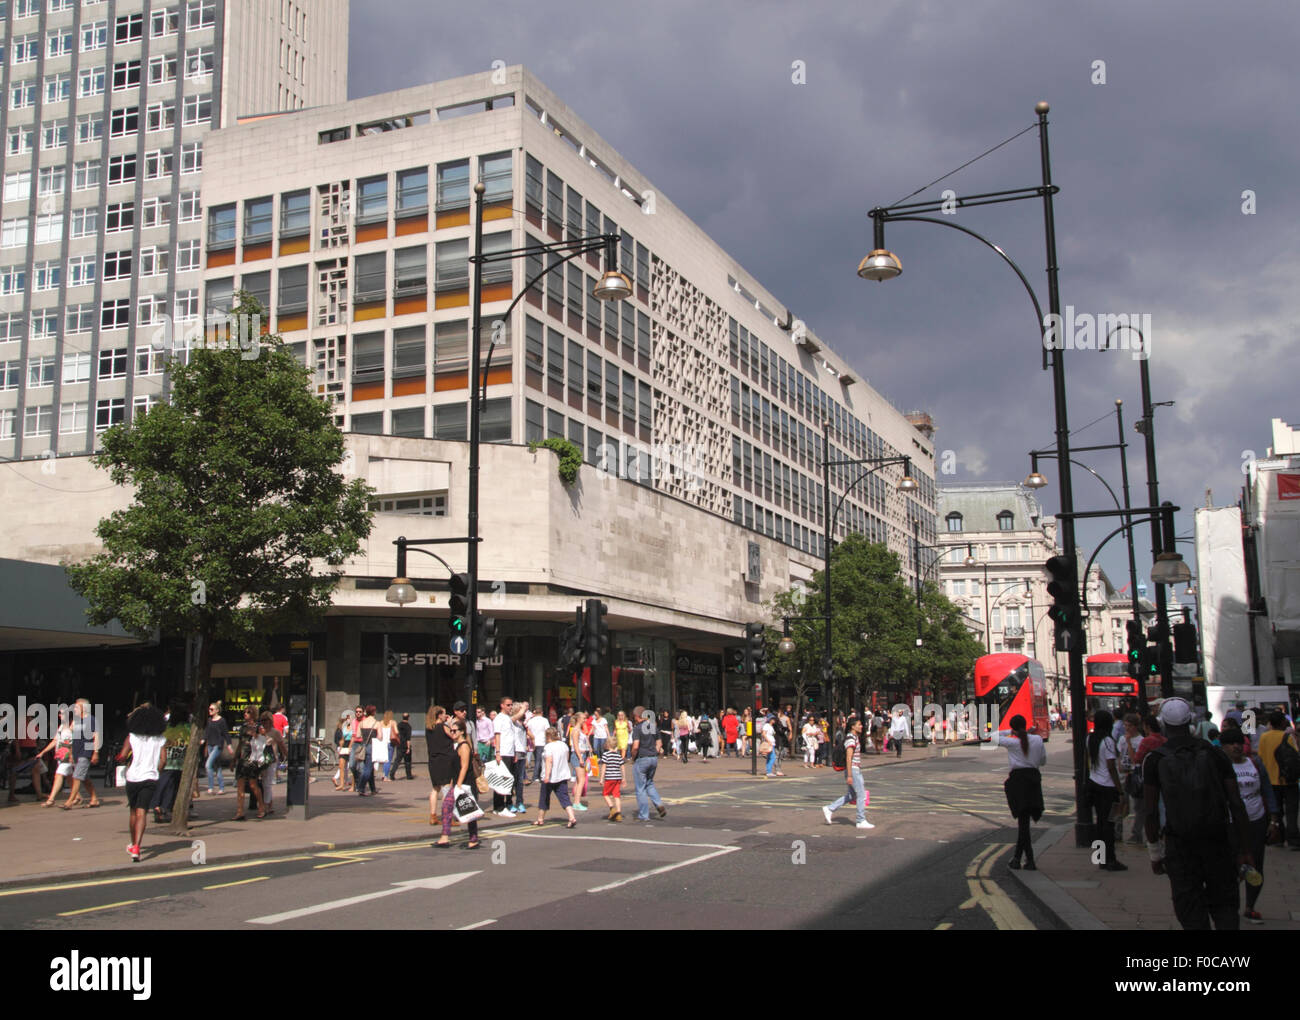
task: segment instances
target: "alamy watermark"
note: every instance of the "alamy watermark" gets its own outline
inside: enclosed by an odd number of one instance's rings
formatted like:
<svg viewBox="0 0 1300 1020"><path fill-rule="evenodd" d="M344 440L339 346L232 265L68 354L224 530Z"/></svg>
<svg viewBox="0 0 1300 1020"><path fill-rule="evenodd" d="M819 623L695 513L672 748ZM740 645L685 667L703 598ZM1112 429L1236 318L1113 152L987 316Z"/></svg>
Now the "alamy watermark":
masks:
<svg viewBox="0 0 1300 1020"><path fill-rule="evenodd" d="M949 735L965 732L971 737L983 738L997 734L1001 727L1000 710L997 704L981 703L954 704L922 703L922 697L916 696L910 706L905 703L898 703L889 710L891 716L901 711L910 714L912 727L921 726L922 732L913 731L913 737L934 737L946 720ZM996 744L982 746L996 748Z"/></svg>
<svg viewBox="0 0 1300 1020"><path fill-rule="evenodd" d="M1067 305L1064 315L1050 313L1044 317L1043 347L1047 350L1119 350L1130 351L1133 360L1143 361L1149 359L1152 348L1152 317L1150 313L1076 313L1073 305Z"/></svg>
<svg viewBox="0 0 1300 1020"><path fill-rule="evenodd" d="M88 739L92 736L92 727L98 725L87 721L90 717L101 720L104 716L103 705L94 705L88 717L80 717L76 715L73 704L52 703L48 704L28 703L25 696L20 696L16 705L11 703L0 703L0 741L28 739L48 741L54 739L57 733L60 718L73 729L73 736Z"/></svg>
<svg viewBox="0 0 1300 1020"><path fill-rule="evenodd" d="M257 360L260 355L262 330L262 317L257 315L212 312L207 313L206 320L187 320L179 324L173 322L170 316L163 314L156 318L149 345L155 349L176 353L193 350L239 350L241 360Z"/></svg>

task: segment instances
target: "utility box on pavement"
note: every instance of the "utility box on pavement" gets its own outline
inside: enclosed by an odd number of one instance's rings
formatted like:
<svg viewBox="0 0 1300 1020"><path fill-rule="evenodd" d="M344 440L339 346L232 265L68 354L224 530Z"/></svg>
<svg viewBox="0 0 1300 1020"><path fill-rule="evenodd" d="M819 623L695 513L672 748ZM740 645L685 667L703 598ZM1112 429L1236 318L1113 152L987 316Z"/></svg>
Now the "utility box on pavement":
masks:
<svg viewBox="0 0 1300 1020"><path fill-rule="evenodd" d="M291 643L289 659L289 677L287 686L288 752L286 795L287 817L305 821L308 817L309 759L309 745L312 728L312 715L315 702L311 664L311 641L296 641Z"/></svg>

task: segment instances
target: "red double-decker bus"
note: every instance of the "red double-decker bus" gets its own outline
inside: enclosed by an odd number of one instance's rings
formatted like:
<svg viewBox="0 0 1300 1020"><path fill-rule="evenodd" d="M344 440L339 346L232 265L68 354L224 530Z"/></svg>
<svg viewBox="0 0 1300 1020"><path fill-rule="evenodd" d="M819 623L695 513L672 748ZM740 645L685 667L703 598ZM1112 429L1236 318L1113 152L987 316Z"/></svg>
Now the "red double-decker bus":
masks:
<svg viewBox="0 0 1300 1020"><path fill-rule="evenodd" d="M974 672L975 702L987 706L990 713L996 708L998 718L997 726L1000 731L1010 731L1009 719L1018 714L1026 719L1031 732L1035 732L1046 741L1050 738L1050 719L1047 705L1045 675L1042 665L1036 660L1019 653L996 653L983 656L976 660Z"/></svg>
<svg viewBox="0 0 1300 1020"><path fill-rule="evenodd" d="M1088 730L1092 731L1092 717L1097 710L1105 710L1118 719L1124 710L1136 711L1139 696L1138 681L1128 675L1128 656L1123 653L1098 653L1085 658L1085 704L1088 717Z"/></svg>

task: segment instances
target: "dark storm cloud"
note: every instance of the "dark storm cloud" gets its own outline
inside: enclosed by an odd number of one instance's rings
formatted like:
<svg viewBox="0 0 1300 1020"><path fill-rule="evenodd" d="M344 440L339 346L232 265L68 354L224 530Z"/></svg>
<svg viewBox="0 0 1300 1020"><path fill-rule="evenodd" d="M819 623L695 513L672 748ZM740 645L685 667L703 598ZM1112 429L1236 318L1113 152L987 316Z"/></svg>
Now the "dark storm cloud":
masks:
<svg viewBox="0 0 1300 1020"><path fill-rule="evenodd" d="M1265 450L1271 416L1300 420L1293 382L1297 343L1296 136L1291 106L1296 90L1297 15L1289 4L1129 3L818 3L492 4L475 7L353 0L351 90L353 97L483 70L497 60L527 65L671 199L898 406L927 408L939 423L938 448L958 451L958 481L1023 478L1027 450L1053 441L1050 376L1043 372L1031 304L1008 267L970 238L922 224L891 224L886 243L903 258L903 277L884 284L864 283L853 272L870 245L868 208L891 203L1034 122L1034 102L1049 100L1062 299L1080 312L1151 314L1153 399L1177 402L1157 411L1162 496L1186 508L1178 532L1191 532L1190 510L1213 487L1217 504L1236 500L1242 449ZM1068 354L1071 425L1076 428L1107 414L1120 396L1129 422L1138 416L1138 365L1126 352ZM960 223L989 236L1018 261L1046 305L1042 217L1038 202L959 211ZM924 194L923 198L1036 185L1040 176L1036 132L1030 132ZM1102 507L1106 493L1084 474L1075 484L1078 504ZM1081 444L1114 441L1110 417L1079 434ZM1123 553L1114 542L1101 561L1123 583ZM1115 480L1118 464L1102 453L1088 462ZM1256 192L1259 214L1242 215L1242 191ZM1143 482L1140 446L1132 447L1134 487ZM807 84L791 84L793 62L804 61ZM1081 543L1093 542L1110 527L1081 528ZM1094 61L1105 61L1106 84L1093 84ZM1049 510L1056 505L1055 485L1043 494Z"/></svg>

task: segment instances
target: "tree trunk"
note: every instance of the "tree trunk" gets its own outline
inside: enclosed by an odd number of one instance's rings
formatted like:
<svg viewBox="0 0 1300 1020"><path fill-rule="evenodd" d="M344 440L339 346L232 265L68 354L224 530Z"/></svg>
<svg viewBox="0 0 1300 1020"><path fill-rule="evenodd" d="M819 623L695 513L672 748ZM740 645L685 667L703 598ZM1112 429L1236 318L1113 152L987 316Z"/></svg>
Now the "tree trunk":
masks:
<svg viewBox="0 0 1300 1020"><path fill-rule="evenodd" d="M200 746L206 722L206 710L202 707L210 703L209 690L211 663L211 638L202 634L195 688L190 740L183 765L178 793L172 812L171 833L178 836L189 836L188 825L192 791L198 771L200 756Z"/></svg>

